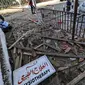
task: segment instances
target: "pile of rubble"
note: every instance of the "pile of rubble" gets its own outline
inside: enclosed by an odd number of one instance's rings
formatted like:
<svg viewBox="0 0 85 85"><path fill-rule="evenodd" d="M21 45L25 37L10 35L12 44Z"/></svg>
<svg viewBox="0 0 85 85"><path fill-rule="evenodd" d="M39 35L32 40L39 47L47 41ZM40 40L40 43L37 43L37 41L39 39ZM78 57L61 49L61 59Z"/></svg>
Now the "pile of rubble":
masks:
<svg viewBox="0 0 85 85"><path fill-rule="evenodd" d="M85 47L84 39L78 38L80 37L75 36L75 41L72 41L71 38L72 38L71 34L66 32L65 30L57 29L56 28L56 27L49 24L49 22L47 26L44 22L43 25L38 25L34 23L25 16L19 19L16 19L9 21L13 23L13 29L10 33L6 34L7 36L7 41L8 49L10 53L10 56L12 56L13 62L13 70L18 68L28 63L33 60L34 60L42 55L47 55L49 59L55 68L57 72L39 85L73 85L77 83L82 79L85 77L84 73L85 67L85 62L84 58L85 54ZM49 84L48 82L49 80Z"/></svg>

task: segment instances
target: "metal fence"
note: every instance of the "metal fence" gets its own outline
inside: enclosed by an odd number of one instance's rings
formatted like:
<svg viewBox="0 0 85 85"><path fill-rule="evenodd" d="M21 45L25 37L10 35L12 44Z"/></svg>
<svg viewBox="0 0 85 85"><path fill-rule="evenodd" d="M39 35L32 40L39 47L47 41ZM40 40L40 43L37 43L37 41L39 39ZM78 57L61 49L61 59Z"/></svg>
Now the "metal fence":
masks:
<svg viewBox="0 0 85 85"><path fill-rule="evenodd" d="M67 32L72 34L73 24L74 19L73 21L74 17L74 13L72 12L68 12L56 10L50 9L42 8L40 9L39 9L42 16L42 20L46 25L49 24L58 29L61 29L67 31ZM80 15L82 14L77 14L76 24L75 29L75 35L83 38L85 37L85 15L84 14Z"/></svg>

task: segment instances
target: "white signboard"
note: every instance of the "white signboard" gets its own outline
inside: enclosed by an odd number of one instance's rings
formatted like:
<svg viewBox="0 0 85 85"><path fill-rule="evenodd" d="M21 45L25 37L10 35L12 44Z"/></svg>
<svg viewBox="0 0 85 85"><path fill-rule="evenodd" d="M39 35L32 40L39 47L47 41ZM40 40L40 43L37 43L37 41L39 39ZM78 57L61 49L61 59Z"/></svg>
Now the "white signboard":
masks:
<svg viewBox="0 0 85 85"><path fill-rule="evenodd" d="M13 72L14 80L14 85L36 85L40 83L40 82L44 80L55 72L55 69L54 68L46 56L43 56L35 60L28 64L27 64L24 66L18 69Z"/></svg>
<svg viewBox="0 0 85 85"><path fill-rule="evenodd" d="M0 71L0 85L4 85L3 82L1 70Z"/></svg>

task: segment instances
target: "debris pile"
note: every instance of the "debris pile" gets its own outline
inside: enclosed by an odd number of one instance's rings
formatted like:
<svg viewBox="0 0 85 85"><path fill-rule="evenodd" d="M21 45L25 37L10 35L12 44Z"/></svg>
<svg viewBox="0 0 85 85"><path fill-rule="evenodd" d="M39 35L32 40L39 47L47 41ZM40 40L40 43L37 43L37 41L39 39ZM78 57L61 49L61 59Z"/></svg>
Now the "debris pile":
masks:
<svg viewBox="0 0 85 85"><path fill-rule="evenodd" d="M46 24L44 23L42 27L42 25L38 25L29 20L28 19L26 16L19 19L16 19L9 21L12 22L15 28L11 31L12 32L6 35L8 36L7 38L8 48L11 55L13 59L14 69L16 69L22 66L39 57L42 55L47 55L49 59L53 65L56 69L56 74L49 78L44 82L42 82L42 85L73 85L77 83L83 78L85 77L85 75L83 75L85 70L85 59L84 61L85 55L85 47L84 39L78 38L80 37L75 36L75 40L77 41L72 41L71 38L72 37L70 33L68 33L64 30L62 29L58 29L54 26L50 25L50 23ZM78 76L80 76L80 79L77 79ZM12 38L12 42L11 40ZM49 84L48 82L49 80ZM73 84L70 84L71 83Z"/></svg>

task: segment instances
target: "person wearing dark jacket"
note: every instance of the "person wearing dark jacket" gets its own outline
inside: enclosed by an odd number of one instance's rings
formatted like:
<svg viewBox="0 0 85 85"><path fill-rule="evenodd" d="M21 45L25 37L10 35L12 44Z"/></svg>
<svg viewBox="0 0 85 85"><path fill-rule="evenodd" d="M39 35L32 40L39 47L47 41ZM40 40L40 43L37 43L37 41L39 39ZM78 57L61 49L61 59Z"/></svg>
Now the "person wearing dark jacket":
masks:
<svg viewBox="0 0 85 85"><path fill-rule="evenodd" d="M6 21L5 20L3 16L1 14L0 17L0 28L4 31L2 32L6 32L5 33L10 31L12 28L12 26Z"/></svg>
<svg viewBox="0 0 85 85"><path fill-rule="evenodd" d="M66 4L67 6L67 11L70 11L71 5L71 1L69 0L67 0Z"/></svg>

